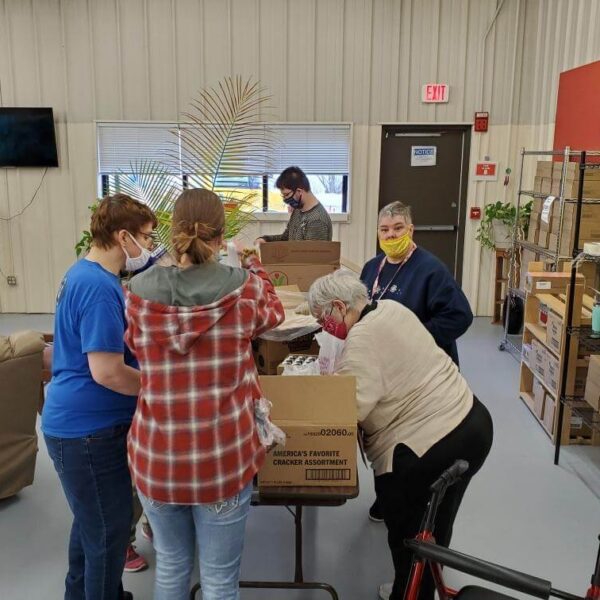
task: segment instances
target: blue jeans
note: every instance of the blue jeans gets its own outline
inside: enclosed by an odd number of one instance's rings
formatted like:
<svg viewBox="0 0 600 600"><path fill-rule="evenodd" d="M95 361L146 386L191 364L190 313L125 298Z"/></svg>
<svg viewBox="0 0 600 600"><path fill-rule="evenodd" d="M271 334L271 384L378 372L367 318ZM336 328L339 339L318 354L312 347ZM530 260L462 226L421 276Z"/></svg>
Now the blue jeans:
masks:
<svg viewBox="0 0 600 600"><path fill-rule="evenodd" d="M189 596L191 574L194 566L196 541L199 549L200 576L203 600L239 600L239 576L246 521L249 510L252 488L251 482L237 495L224 501L213 504L182 505L161 503L145 497L138 491L139 497L154 534L153 540L157 558L154 600L186 600Z"/></svg>
<svg viewBox="0 0 600 600"><path fill-rule="evenodd" d="M65 582L65 600L119 600L123 593L121 581L132 520L132 504L131 481L127 459L126 439L129 425L120 425L80 438L57 438L45 435L47 449L58 475L69 506L74 517L71 530L69 546L69 567Z"/></svg>

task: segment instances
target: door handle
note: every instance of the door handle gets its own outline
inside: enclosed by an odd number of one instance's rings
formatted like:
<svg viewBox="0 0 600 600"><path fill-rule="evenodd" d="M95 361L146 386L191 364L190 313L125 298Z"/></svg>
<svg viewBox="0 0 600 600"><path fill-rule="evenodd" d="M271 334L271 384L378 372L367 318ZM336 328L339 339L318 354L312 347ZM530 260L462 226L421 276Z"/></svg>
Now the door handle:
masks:
<svg viewBox="0 0 600 600"><path fill-rule="evenodd" d="M456 231L458 226L453 225L417 225L414 227L415 231Z"/></svg>

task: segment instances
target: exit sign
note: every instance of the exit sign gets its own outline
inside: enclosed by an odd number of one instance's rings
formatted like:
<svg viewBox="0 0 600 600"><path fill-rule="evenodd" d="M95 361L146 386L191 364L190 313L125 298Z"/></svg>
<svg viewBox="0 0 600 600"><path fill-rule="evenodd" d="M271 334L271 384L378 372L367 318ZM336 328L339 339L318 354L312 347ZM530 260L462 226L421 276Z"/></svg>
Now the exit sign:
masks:
<svg viewBox="0 0 600 600"><path fill-rule="evenodd" d="M449 99L449 85L442 83L430 83L422 86L422 102L427 103L447 103Z"/></svg>

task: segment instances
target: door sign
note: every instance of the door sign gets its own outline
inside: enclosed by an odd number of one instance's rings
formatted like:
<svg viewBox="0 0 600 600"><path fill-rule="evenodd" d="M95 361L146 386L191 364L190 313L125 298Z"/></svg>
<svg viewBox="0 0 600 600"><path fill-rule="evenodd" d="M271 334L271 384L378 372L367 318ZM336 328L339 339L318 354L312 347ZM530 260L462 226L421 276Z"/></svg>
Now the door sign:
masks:
<svg viewBox="0 0 600 600"><path fill-rule="evenodd" d="M497 162L479 162L476 163L474 180L479 181L497 181Z"/></svg>
<svg viewBox="0 0 600 600"><path fill-rule="evenodd" d="M411 146L411 167L428 166L436 166L437 148L436 146Z"/></svg>

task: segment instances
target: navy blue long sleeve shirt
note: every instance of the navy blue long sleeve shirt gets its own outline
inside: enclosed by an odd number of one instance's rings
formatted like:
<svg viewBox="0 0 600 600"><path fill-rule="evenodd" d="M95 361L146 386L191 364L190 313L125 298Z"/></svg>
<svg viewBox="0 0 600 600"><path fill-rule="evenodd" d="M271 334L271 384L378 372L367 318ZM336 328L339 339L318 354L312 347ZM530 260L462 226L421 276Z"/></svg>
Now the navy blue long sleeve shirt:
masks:
<svg viewBox="0 0 600 600"><path fill-rule="evenodd" d="M456 340L467 331L473 320L473 315L466 297L445 265L435 256L422 248L417 247L408 261L398 270L398 265L386 262L379 277L378 288L373 295L373 286L384 255L380 254L365 264L360 277L367 287L370 295L374 300L387 299L396 300L414 312L433 337L440 348L444 350L458 366L459 363Z"/></svg>

